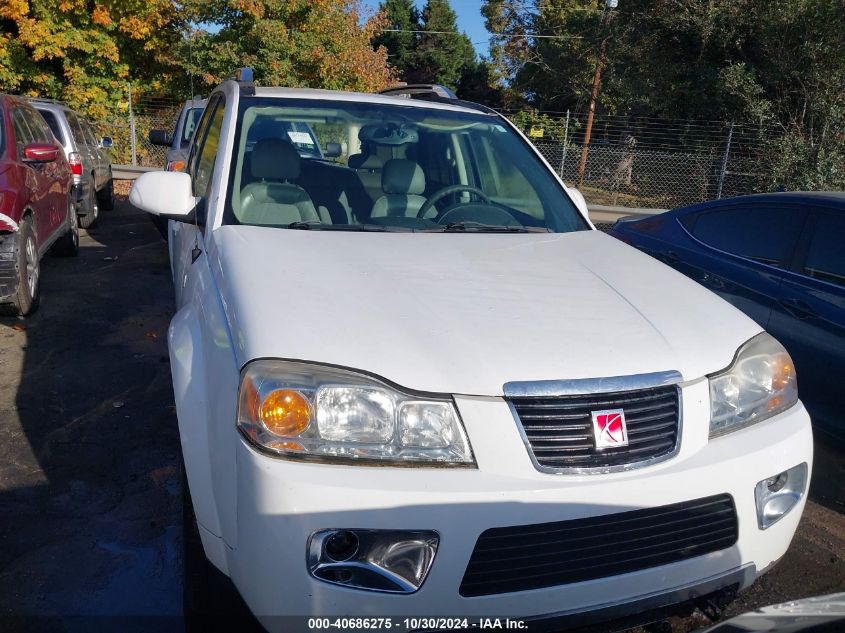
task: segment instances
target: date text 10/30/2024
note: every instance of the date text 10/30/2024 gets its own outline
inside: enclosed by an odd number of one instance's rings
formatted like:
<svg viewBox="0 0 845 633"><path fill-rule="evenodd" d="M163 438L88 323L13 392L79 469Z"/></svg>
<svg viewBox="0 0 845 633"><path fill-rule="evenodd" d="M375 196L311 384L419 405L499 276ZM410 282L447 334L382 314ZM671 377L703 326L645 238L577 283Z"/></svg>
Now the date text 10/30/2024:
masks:
<svg viewBox="0 0 845 633"><path fill-rule="evenodd" d="M507 618L462 618L409 617L407 618L354 617L350 618L308 618L308 628L312 630L340 630L351 631L384 630L410 631L417 630L457 630L464 629L480 631L507 630L519 630L527 628L527 623L523 620Z"/></svg>

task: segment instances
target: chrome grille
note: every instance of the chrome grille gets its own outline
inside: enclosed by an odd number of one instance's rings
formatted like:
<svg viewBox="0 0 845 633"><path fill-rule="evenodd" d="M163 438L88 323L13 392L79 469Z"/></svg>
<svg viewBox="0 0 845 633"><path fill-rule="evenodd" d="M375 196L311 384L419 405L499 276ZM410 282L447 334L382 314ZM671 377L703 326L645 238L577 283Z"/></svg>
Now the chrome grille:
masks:
<svg viewBox="0 0 845 633"><path fill-rule="evenodd" d="M541 469L596 468L621 466L668 457L677 449L680 432L680 393L676 384L659 387L597 394L530 397L512 397L508 399L522 427L526 441L536 463ZM591 412L621 408L624 412L627 428L628 446L597 449L593 430Z"/></svg>

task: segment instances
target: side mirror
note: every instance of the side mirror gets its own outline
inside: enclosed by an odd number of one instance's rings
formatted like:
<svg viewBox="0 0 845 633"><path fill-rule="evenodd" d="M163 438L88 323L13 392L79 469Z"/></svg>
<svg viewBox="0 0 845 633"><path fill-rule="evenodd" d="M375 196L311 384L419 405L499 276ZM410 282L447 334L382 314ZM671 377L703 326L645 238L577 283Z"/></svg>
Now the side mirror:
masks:
<svg viewBox="0 0 845 633"><path fill-rule="evenodd" d="M333 158L341 156L342 152L342 147L340 143L334 142L330 142L326 144L323 152L325 157L329 158Z"/></svg>
<svg viewBox="0 0 845 633"><path fill-rule="evenodd" d="M172 136L170 132L166 130L154 129L149 131L148 138L153 145L164 146L170 146L172 142Z"/></svg>
<svg viewBox="0 0 845 633"><path fill-rule="evenodd" d="M100 143L100 147L107 149L112 147L113 145L113 141L111 137L106 136L101 138Z"/></svg>
<svg viewBox="0 0 845 633"><path fill-rule="evenodd" d="M55 145L44 143L32 143L24 147L23 156L23 160L27 162L42 163L54 162L58 157L60 149Z"/></svg>
<svg viewBox="0 0 845 633"><path fill-rule="evenodd" d="M184 222L193 222L195 209L199 200L192 192L192 180L189 174L181 172L152 171L141 174L134 182L130 191L129 198L130 203L137 208L157 216Z"/></svg>
<svg viewBox="0 0 845 633"><path fill-rule="evenodd" d="M586 201L583 195L577 188L571 187L567 187L567 191L570 197L577 207L581 212L587 218L589 213Z"/></svg>

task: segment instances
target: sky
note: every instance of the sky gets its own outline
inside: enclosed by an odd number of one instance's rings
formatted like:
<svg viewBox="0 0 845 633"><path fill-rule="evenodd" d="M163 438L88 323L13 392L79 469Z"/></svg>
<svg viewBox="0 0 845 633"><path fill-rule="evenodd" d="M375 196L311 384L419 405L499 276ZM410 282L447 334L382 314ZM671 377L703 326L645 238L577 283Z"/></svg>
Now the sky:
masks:
<svg viewBox="0 0 845 633"><path fill-rule="evenodd" d="M484 25L484 19L480 12L481 6L481 0L449 0L452 7L457 15L458 29L466 33L474 44L476 52L480 55L488 56L489 51L489 34ZM362 0L363 5L375 11L380 4L380 0ZM425 0L415 0L415 4L420 11L424 8Z"/></svg>

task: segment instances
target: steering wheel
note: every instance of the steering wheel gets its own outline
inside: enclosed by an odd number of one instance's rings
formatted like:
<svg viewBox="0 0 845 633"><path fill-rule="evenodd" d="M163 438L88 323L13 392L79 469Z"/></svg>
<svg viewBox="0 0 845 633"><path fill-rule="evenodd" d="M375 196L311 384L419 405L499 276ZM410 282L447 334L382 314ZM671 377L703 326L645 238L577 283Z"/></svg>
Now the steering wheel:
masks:
<svg viewBox="0 0 845 633"><path fill-rule="evenodd" d="M475 194L481 198L486 204L492 204L491 200L486 195L482 190L468 185L458 184L443 188L427 199L420 209L417 215L418 218L424 218L426 213L430 210L434 203L447 196L459 192L464 191Z"/></svg>

